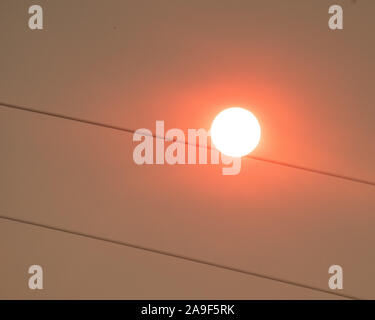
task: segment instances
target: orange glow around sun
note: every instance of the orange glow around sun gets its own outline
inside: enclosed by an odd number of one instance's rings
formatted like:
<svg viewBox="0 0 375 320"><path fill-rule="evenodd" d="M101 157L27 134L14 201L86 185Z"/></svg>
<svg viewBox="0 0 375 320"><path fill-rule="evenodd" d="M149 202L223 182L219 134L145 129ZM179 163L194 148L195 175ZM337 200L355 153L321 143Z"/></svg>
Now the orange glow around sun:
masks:
<svg viewBox="0 0 375 320"><path fill-rule="evenodd" d="M212 141L214 145L219 151L225 155L233 157L241 157L247 155L256 148L260 140L261 134L261 129L257 118L249 111L243 108L237 107L231 107L220 112L215 118L212 124L210 132Z"/></svg>

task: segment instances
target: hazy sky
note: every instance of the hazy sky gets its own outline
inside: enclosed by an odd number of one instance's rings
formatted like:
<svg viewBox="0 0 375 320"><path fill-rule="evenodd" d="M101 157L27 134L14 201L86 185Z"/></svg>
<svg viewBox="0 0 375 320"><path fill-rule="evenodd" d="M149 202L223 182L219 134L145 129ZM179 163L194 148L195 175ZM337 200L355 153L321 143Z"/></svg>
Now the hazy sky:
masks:
<svg viewBox="0 0 375 320"><path fill-rule="evenodd" d="M375 44L373 40L375 1L341 1L344 9L344 30L334 31L328 29L328 7L335 1L284 1L274 0L252 1L37 1L44 9L44 30L31 31L27 26L29 6L35 2L2 0L0 4L0 101L103 122L133 129L148 128L154 131L156 120L164 120L167 128L209 128L213 118L223 108L234 105L249 108L258 118L262 128L262 139L254 155L368 179L375 180L374 92L373 88ZM241 174L230 177L221 175L221 165L191 166L136 166L132 157L134 145L131 134L0 107L0 200L0 214L67 228L291 280L327 289L328 267L335 263L344 267L344 293L368 298L375 298L374 213L374 187L349 182L251 160L243 160ZM325 298L330 296L240 275L131 249L127 249L0 220L0 269L6 280L0 289L0 298L70 297L119 298L288 298L292 297ZM47 277L44 293L33 293L26 287L27 267L33 263L45 266Z"/></svg>

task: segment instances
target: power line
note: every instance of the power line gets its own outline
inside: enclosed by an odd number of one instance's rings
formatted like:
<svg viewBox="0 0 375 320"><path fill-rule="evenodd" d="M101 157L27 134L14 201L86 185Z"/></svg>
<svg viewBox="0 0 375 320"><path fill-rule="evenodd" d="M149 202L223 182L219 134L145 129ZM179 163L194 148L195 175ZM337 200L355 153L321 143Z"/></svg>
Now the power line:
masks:
<svg viewBox="0 0 375 320"><path fill-rule="evenodd" d="M247 158L251 158L251 159L265 162L269 163L286 167L288 167L305 171L322 175L328 176L345 180L373 186L375 186L375 182L368 180L347 176L335 173L307 167L302 166L274 160L255 156L248 155Z"/></svg>
<svg viewBox="0 0 375 320"><path fill-rule="evenodd" d="M48 116L74 121L101 127L117 130L130 133L134 133L135 131L134 130L112 125L85 119L78 118L56 113L48 112L31 108L5 103L0 102L0 106L2 106L14 109L31 112Z"/></svg>
<svg viewBox="0 0 375 320"><path fill-rule="evenodd" d="M341 297L351 299L360 299L360 298L335 292L295 282L283 279L228 266L218 264L211 262L180 255L160 250L140 246L120 241L74 231L66 229L42 224L5 216L0 216L0 219L26 224L33 226L61 232L91 239L119 245L150 252L205 265L248 275L261 278L286 284L312 290ZM39 114L78 122L87 124L116 130L129 133L135 133L135 130L118 126L116 126L100 122L69 116L61 114L34 109L32 108L5 103L0 102L0 106L31 112ZM351 181L375 186L375 182L341 175L333 173L282 162L248 155L247 158L248 158L269 163L293 168L311 172ZM163 138L158 136L153 135L154 138ZM197 147L203 147L198 145Z"/></svg>
<svg viewBox="0 0 375 320"><path fill-rule="evenodd" d="M60 232L104 242L145 251L152 253L175 258L191 262L209 266L221 269L243 274L281 283L302 288L333 295L344 298L356 300L361 300L361 298L345 294L338 293L312 286L288 280L263 274L258 273L220 264L173 253L161 250L145 247L121 241L93 235L58 227L43 224L6 216L0 215L0 219L2 219L18 223L26 224L32 226Z"/></svg>
<svg viewBox="0 0 375 320"><path fill-rule="evenodd" d="M135 133L135 130L127 128L90 120L69 116L57 113L49 112L35 109L23 106L0 102L0 106L31 112L48 116L69 120L87 124L111 129L129 133ZM312 168L302 166L270 159L249 155L244 157L251 159L277 165L296 169L317 174L328 176L344 180L368 185L375 186L375 182L368 180L344 175ZM162 137L158 137L153 135L154 138L164 138ZM197 145L197 147L203 147L198 145ZM210 147L204 146L206 148Z"/></svg>

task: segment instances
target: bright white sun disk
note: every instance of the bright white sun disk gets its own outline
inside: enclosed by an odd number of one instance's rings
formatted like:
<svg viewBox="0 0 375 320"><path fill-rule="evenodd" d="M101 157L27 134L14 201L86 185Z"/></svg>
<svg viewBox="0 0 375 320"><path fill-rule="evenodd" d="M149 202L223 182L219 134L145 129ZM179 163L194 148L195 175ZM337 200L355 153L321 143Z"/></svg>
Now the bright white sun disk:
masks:
<svg viewBox="0 0 375 320"><path fill-rule="evenodd" d="M235 157L241 157L247 155L256 148L260 140L261 130L258 120L250 111L239 107L232 107L222 111L215 117L210 130L212 142L217 149L222 153L228 156Z"/></svg>

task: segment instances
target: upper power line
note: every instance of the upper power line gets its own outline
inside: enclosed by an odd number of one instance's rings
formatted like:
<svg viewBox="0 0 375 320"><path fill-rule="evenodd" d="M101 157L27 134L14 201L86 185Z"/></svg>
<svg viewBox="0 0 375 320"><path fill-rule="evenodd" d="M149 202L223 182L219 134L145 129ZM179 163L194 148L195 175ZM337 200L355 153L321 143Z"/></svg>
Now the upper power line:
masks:
<svg viewBox="0 0 375 320"><path fill-rule="evenodd" d="M247 158L272 164L296 169L304 171L336 178L344 180L368 185L375 186L375 182L367 179L358 178L332 172L316 169L294 164L256 156L248 155L244 157ZM125 132L130 133L135 133L135 130L123 127L85 119L61 114L34 109L29 107L0 102L0 106L39 114L63 119L68 120L74 121L87 124L111 129ZM154 135L152 135L156 138L161 138ZM199 147L203 147L198 145L197 145Z"/></svg>

